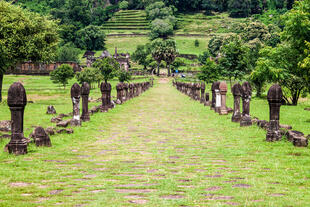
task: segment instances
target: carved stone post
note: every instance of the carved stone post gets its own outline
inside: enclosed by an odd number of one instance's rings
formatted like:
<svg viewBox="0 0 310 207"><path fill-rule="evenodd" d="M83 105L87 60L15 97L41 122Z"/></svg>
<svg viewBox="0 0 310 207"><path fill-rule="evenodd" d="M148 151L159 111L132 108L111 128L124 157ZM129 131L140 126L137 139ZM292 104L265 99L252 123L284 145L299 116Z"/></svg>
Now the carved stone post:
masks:
<svg viewBox="0 0 310 207"><path fill-rule="evenodd" d="M205 100L204 105L206 106L210 106L211 105L210 100L209 93L205 93Z"/></svg>
<svg viewBox="0 0 310 207"><path fill-rule="evenodd" d="M130 99L129 94L129 90L128 92L129 86L128 82L127 84L126 82L124 85L125 94L124 97L124 101L126 101Z"/></svg>
<svg viewBox="0 0 310 207"><path fill-rule="evenodd" d="M205 99L205 83L202 82L200 86L201 90L201 94L200 103L204 104L206 102Z"/></svg>
<svg viewBox="0 0 310 207"><path fill-rule="evenodd" d="M199 83L195 83L194 85L195 95L194 99L197 101L200 101L201 97L200 99L200 84Z"/></svg>
<svg viewBox="0 0 310 207"><path fill-rule="evenodd" d="M218 113L220 112L221 102L221 96L219 88L216 88L215 91L216 100L215 107L215 112Z"/></svg>
<svg viewBox="0 0 310 207"><path fill-rule="evenodd" d="M103 82L100 87L102 95L102 101L101 112L106 112L110 108L111 102L111 87L110 83L107 83Z"/></svg>
<svg viewBox="0 0 310 207"><path fill-rule="evenodd" d="M80 100L81 90L80 86L76 83L75 82L71 88L71 96L73 107L73 117L71 121L71 125L74 126L79 126L81 125L80 114Z"/></svg>
<svg viewBox="0 0 310 207"><path fill-rule="evenodd" d="M213 82L212 87L211 85L212 96L211 107L210 108L211 110L215 110L216 101L215 88L217 82Z"/></svg>
<svg viewBox="0 0 310 207"><path fill-rule="evenodd" d="M88 108L88 100L90 91L90 87L88 83L87 82L83 82L82 85L81 91L82 99L82 115L81 117L82 121L87 122L85 121L90 121L90 118Z"/></svg>
<svg viewBox="0 0 310 207"><path fill-rule="evenodd" d="M117 94L117 102L119 102L121 104L123 100L123 84L122 83L118 83L116 86Z"/></svg>
<svg viewBox="0 0 310 207"><path fill-rule="evenodd" d="M33 134L33 138L36 145L37 146L44 146L51 147L51 143L50 138L44 129L45 128L40 127L36 127Z"/></svg>
<svg viewBox="0 0 310 207"><path fill-rule="evenodd" d="M242 102L243 106L242 117L240 122L240 126L251 126L252 124L251 118L250 115L250 104L252 92L251 86L250 86L249 82L244 82L242 86Z"/></svg>
<svg viewBox="0 0 310 207"><path fill-rule="evenodd" d="M133 95L133 85L131 83L128 85L129 91L128 99L132 99Z"/></svg>
<svg viewBox="0 0 310 207"><path fill-rule="evenodd" d="M271 86L269 90L267 95L267 99L269 104L270 120L269 125L267 129L266 141L270 141L271 142L280 140L282 136L279 129L280 108L281 106L282 96L283 96L281 87L279 85L275 84L276 85Z"/></svg>
<svg viewBox="0 0 310 207"><path fill-rule="evenodd" d="M10 142L6 146L9 152L18 155L27 153L27 143L26 139L23 134L24 110L27 103L27 100L25 88L23 86L20 82L14 82L10 87L8 91L8 95L7 102L11 112L11 138Z"/></svg>
<svg viewBox="0 0 310 207"><path fill-rule="evenodd" d="M227 115L228 113L226 105L226 98L227 90L227 86L226 82L221 82L219 86L221 98L221 106L219 112L220 115Z"/></svg>
<svg viewBox="0 0 310 207"><path fill-rule="evenodd" d="M232 117L232 122L240 122L241 118L240 107L240 98L242 94L242 88L240 84L238 83L237 83L233 85L232 89L232 93L234 97L234 109Z"/></svg>

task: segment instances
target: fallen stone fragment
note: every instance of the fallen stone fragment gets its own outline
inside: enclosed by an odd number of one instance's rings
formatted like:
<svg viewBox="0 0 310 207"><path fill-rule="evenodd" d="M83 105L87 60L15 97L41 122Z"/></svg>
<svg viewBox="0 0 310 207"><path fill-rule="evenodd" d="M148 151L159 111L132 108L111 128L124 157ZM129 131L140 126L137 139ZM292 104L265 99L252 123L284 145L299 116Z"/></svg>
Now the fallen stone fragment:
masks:
<svg viewBox="0 0 310 207"><path fill-rule="evenodd" d="M0 121L0 131L7 132L11 131L11 121L9 120L3 120L5 121Z"/></svg>
<svg viewBox="0 0 310 207"><path fill-rule="evenodd" d="M288 125L281 124L280 123L279 128L287 129L288 130L292 129L292 126Z"/></svg>
<svg viewBox="0 0 310 207"><path fill-rule="evenodd" d="M45 130L48 135L54 135L55 133L55 128L53 127L47 127Z"/></svg>
<svg viewBox="0 0 310 207"><path fill-rule="evenodd" d="M54 117L51 119L52 124L53 123L58 123L62 121L62 118Z"/></svg>
<svg viewBox="0 0 310 207"><path fill-rule="evenodd" d="M303 110L310 111L310 108L306 108Z"/></svg>
<svg viewBox="0 0 310 207"><path fill-rule="evenodd" d="M269 126L269 122L265 120L258 120L257 122L257 126L263 129L267 130L268 126Z"/></svg>
<svg viewBox="0 0 310 207"><path fill-rule="evenodd" d="M60 129L56 131L58 134L67 133L65 134L70 134L74 133L73 129L69 128L67 129Z"/></svg>
<svg viewBox="0 0 310 207"><path fill-rule="evenodd" d="M47 109L46 115L47 114L56 114L56 111L54 107L55 106L49 105Z"/></svg>
<svg viewBox="0 0 310 207"><path fill-rule="evenodd" d="M287 133L285 134L288 140L288 141L293 142L294 138L297 137L295 138L299 137L303 137L305 135L301 132L297 131L287 131Z"/></svg>
<svg viewBox="0 0 310 207"><path fill-rule="evenodd" d="M293 140L293 145L297 147L307 147L308 145L308 139L303 136L299 137L294 137Z"/></svg>
<svg viewBox="0 0 310 207"><path fill-rule="evenodd" d="M71 120L70 118L69 120L65 120L60 122L55 125L58 127L67 127L69 124Z"/></svg>
<svg viewBox="0 0 310 207"><path fill-rule="evenodd" d="M35 128L34 133L33 131L32 137L37 147L38 146L46 146L50 147L51 145L50 137L48 135L44 129L45 128L40 127L36 127L38 128Z"/></svg>

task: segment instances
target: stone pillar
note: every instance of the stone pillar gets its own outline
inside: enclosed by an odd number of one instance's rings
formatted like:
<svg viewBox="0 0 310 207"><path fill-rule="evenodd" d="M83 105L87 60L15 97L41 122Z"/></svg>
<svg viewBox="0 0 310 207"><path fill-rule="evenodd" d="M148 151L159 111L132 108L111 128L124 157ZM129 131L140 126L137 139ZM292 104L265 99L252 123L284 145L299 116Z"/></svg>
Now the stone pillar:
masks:
<svg viewBox="0 0 310 207"><path fill-rule="evenodd" d="M195 89L195 99L196 101L200 101L201 97L200 99L200 84L199 83L195 83L194 85Z"/></svg>
<svg viewBox="0 0 310 207"><path fill-rule="evenodd" d="M201 92L201 94L200 103L204 104L206 102L205 97L205 84L203 81L200 86Z"/></svg>
<svg viewBox="0 0 310 207"><path fill-rule="evenodd" d="M237 83L233 85L232 89L232 93L234 97L234 109L232 117L232 122L240 122L241 118L240 107L240 98L242 94L242 88L240 84L238 83Z"/></svg>
<svg viewBox="0 0 310 207"><path fill-rule="evenodd" d="M10 142L6 145L6 149L7 148L9 153L13 153L17 155L24 154L28 153L27 152L27 143L26 138L25 138L23 133L24 117L24 110L27 103L27 100L25 88L23 86L20 82L14 82L10 87L8 91L8 95L7 102L11 112L11 138Z"/></svg>
<svg viewBox="0 0 310 207"><path fill-rule="evenodd" d="M215 91L215 87L217 82L213 82L212 87L211 85L212 96L211 105L210 109L213 110L215 110L216 98Z"/></svg>
<svg viewBox="0 0 310 207"><path fill-rule="evenodd" d="M216 95L215 104L215 112L218 113L220 112L221 104L221 96L219 88L218 88L216 89L215 90L215 97Z"/></svg>
<svg viewBox="0 0 310 207"><path fill-rule="evenodd" d="M281 87L279 85L275 84L276 85L271 86L269 90L267 95L267 99L269 104L269 111L270 119L269 124L267 130L266 141L273 142L271 141L276 141L280 140L282 136L279 129L280 108L281 106L282 96L283 96Z"/></svg>
<svg viewBox="0 0 310 207"><path fill-rule="evenodd" d="M209 93L205 93L205 100L204 105L206 106L210 106L211 105L210 100Z"/></svg>
<svg viewBox="0 0 310 207"><path fill-rule="evenodd" d="M220 115L227 115L228 113L226 105L226 98L227 90L227 86L226 82L221 82L219 86L221 98L221 106L219 112Z"/></svg>
<svg viewBox="0 0 310 207"><path fill-rule="evenodd" d="M129 89L128 91L129 87L129 84L127 83L124 84L125 94L125 101L129 100L130 99L129 96Z"/></svg>
<svg viewBox="0 0 310 207"><path fill-rule="evenodd" d="M118 83L116 86L117 94L117 103L118 101L120 105L121 104L123 100L123 84L122 83Z"/></svg>
<svg viewBox="0 0 310 207"><path fill-rule="evenodd" d="M111 102L111 87L110 83L107 83L103 82L100 87L102 95L102 101L101 112L106 112L110 108Z"/></svg>
<svg viewBox="0 0 310 207"><path fill-rule="evenodd" d="M250 115L250 104L252 92L251 86L250 86L249 82L244 82L242 86L242 102L243 106L242 117L240 122L240 126L251 126L252 124L251 118Z"/></svg>
<svg viewBox="0 0 310 207"><path fill-rule="evenodd" d="M81 90L80 86L76 83L75 82L71 88L71 96L73 107L73 117L71 121L71 125L74 126L79 126L81 125L80 114L80 100Z"/></svg>
<svg viewBox="0 0 310 207"><path fill-rule="evenodd" d="M87 82L83 82L82 85L81 91L82 99L82 115L81 117L82 121L87 122L85 121L90 121L90 118L88 108L88 102L90 90L90 87L88 83Z"/></svg>
<svg viewBox="0 0 310 207"><path fill-rule="evenodd" d="M40 127L36 127L32 136L33 136L34 141L36 145L36 146L40 147L38 146L44 146L51 147L51 143L50 138L44 129L45 128Z"/></svg>
<svg viewBox="0 0 310 207"><path fill-rule="evenodd" d="M133 85L130 83L128 86L129 90L128 99L132 99L133 95Z"/></svg>

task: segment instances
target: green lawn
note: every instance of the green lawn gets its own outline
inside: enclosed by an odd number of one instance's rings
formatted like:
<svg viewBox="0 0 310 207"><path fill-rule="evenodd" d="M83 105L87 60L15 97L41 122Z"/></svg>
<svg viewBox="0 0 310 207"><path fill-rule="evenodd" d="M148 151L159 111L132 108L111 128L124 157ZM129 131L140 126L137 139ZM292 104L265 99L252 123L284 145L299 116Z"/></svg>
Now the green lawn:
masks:
<svg viewBox="0 0 310 207"><path fill-rule="evenodd" d="M309 148L297 148L285 140L274 143L264 142L266 132L255 126L242 128L237 124L230 121L231 115L220 116L201 104L193 101L179 92L164 80L158 80L155 86L141 96L115 108L107 113L98 113L91 117L91 121L75 128L75 133L70 135L57 135L51 137L53 146L49 148L38 148L30 144L28 154L23 156L9 155L1 150L0 154L1 166L0 183L0 206L79 206L83 205L92 206L238 206L310 206L310 155ZM49 83L47 77L23 77L28 94L46 95L45 90L51 89L49 100L38 99L34 104L27 104L25 118L26 137L30 132L31 125L47 125L51 116L44 114L48 104L54 104L59 113L72 111L68 92L64 95ZM283 107L281 111L281 121L286 123L288 115L293 120L300 119L304 122L309 116L309 111L300 115L300 107ZM260 108L261 118L269 117L265 101L254 99L251 106L254 113ZM0 119L5 119L10 116L6 105L0 105ZM10 76L5 79L7 88L8 83L21 78ZM1 140L0 147L3 149L8 140ZM39 86L42 91L38 89L35 94L30 90ZM232 98L229 94L227 104L231 106ZM287 115L287 111L294 111L294 114ZM298 123L293 123L294 128L298 128ZM61 96L57 99L51 94ZM92 90L91 96L97 94Z"/></svg>

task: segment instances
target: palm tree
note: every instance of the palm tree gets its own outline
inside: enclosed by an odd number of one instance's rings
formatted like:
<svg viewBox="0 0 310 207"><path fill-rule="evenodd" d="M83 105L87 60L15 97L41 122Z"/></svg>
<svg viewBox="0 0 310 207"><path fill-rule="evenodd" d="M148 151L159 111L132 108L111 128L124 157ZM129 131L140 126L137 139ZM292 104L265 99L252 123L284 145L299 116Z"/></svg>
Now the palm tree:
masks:
<svg viewBox="0 0 310 207"><path fill-rule="evenodd" d="M160 66L161 61L164 59L164 43L162 39L157 39L153 41L151 47L152 48L151 52L152 56L157 63L157 76L159 76Z"/></svg>
<svg viewBox="0 0 310 207"><path fill-rule="evenodd" d="M169 77L171 75L170 66L174 61L178 53L178 52L176 48L176 44L174 40L169 39L164 41L165 42L164 47L164 60L167 64L168 74Z"/></svg>

